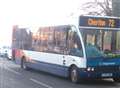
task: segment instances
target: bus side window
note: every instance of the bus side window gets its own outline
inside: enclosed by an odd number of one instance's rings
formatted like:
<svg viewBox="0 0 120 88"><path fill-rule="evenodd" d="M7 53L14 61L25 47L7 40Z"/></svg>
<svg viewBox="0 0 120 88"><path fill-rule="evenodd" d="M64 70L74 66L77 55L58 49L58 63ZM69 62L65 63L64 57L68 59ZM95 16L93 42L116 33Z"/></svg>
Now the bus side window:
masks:
<svg viewBox="0 0 120 88"><path fill-rule="evenodd" d="M69 55L81 57L83 57L83 54L81 42L79 37L76 31L72 30L69 30L68 37L68 41L69 51Z"/></svg>
<svg viewBox="0 0 120 88"><path fill-rule="evenodd" d="M66 43L67 33L66 28L62 27L57 27L55 31L54 42L55 43L54 48L54 52L61 54L64 54L64 52L66 48Z"/></svg>

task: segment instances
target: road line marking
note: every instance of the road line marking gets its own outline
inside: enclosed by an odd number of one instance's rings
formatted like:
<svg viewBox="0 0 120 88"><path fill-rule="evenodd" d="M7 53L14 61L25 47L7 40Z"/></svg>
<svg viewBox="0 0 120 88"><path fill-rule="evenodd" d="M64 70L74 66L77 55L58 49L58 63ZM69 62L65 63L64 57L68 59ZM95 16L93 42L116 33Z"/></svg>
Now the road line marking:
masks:
<svg viewBox="0 0 120 88"><path fill-rule="evenodd" d="M53 88L53 87L42 82L35 80L37 79L30 78L31 82L32 80L33 82L43 86L44 87L49 88Z"/></svg>
<svg viewBox="0 0 120 88"><path fill-rule="evenodd" d="M7 69L9 71L14 73L18 75L20 75L22 74L18 72L9 68L10 67L5 67L5 69Z"/></svg>

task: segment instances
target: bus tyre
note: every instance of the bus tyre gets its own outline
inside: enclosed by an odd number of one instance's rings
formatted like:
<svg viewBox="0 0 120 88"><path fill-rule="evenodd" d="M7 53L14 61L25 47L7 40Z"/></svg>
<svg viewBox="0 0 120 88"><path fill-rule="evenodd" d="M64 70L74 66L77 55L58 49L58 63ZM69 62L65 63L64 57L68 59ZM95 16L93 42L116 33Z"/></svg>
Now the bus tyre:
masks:
<svg viewBox="0 0 120 88"><path fill-rule="evenodd" d="M120 82L120 78L113 78L114 82Z"/></svg>
<svg viewBox="0 0 120 88"><path fill-rule="evenodd" d="M21 61L21 68L27 70L29 68L26 66L26 62L25 58L22 58Z"/></svg>
<svg viewBox="0 0 120 88"><path fill-rule="evenodd" d="M79 75L78 68L76 66L72 66L70 70L70 78L73 83L78 83L79 81Z"/></svg>

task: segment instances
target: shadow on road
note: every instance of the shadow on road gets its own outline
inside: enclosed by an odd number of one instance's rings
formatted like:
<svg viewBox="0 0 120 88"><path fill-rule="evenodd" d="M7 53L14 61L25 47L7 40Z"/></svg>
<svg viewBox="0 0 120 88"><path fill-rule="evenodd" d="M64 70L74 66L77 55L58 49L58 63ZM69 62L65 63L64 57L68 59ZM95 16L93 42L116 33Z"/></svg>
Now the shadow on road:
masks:
<svg viewBox="0 0 120 88"><path fill-rule="evenodd" d="M91 79L92 80L85 80L81 81L78 85L82 85L95 86L111 86L111 87L116 85L116 83L111 79L105 79L101 80L103 79L99 80L95 80ZM28 71L32 72L44 75L45 76L49 76L47 77L51 76L56 78L57 79L58 79L70 82L71 83L70 79L69 81L68 78L65 78L58 76L48 73L40 71L33 69L32 69Z"/></svg>

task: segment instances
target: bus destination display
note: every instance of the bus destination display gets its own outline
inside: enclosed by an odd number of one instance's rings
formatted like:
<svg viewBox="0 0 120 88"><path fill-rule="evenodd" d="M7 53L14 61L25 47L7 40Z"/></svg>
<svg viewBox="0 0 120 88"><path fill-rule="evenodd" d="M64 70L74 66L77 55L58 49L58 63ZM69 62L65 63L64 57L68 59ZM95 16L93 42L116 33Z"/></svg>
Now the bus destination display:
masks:
<svg viewBox="0 0 120 88"><path fill-rule="evenodd" d="M79 22L79 26L92 27L100 27L113 28L119 28L119 24L120 22L119 23L120 20L116 18L110 18L106 17L108 18L98 17L94 17L84 16L80 16Z"/></svg>

